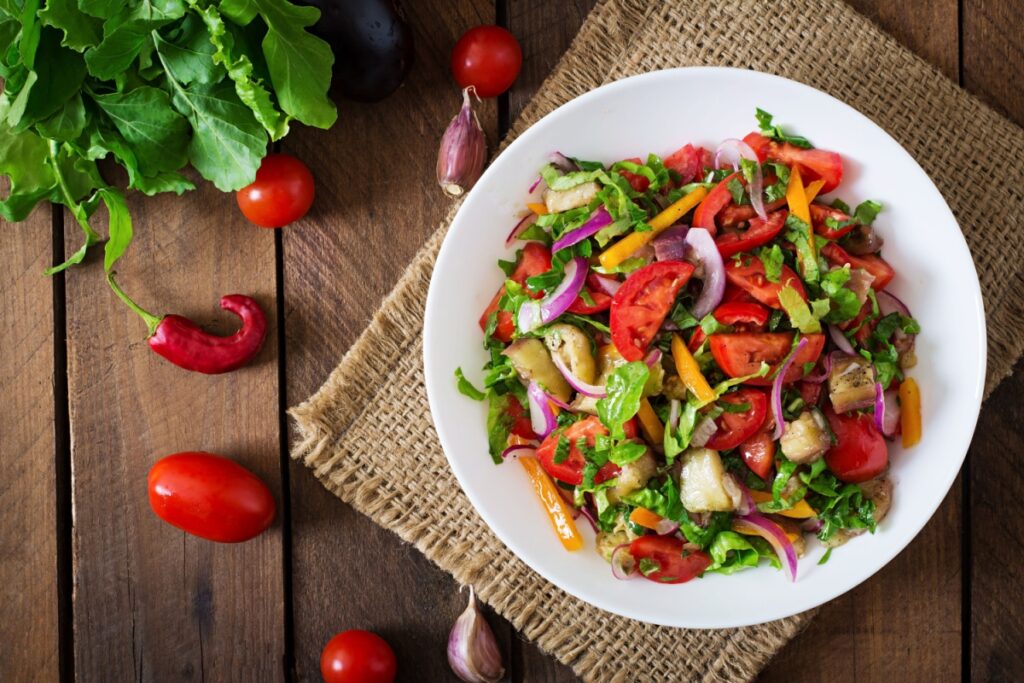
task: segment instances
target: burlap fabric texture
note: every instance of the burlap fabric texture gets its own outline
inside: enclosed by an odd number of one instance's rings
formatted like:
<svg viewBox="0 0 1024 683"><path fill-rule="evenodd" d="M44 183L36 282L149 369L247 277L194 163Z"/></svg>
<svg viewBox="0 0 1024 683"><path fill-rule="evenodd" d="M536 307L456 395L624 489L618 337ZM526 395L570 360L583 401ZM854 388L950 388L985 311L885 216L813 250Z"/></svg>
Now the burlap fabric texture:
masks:
<svg viewBox="0 0 1024 683"><path fill-rule="evenodd" d="M904 145L934 179L959 220L979 269L988 319L989 349L988 392L1009 373L1022 352L1022 242L1014 236L1024 214L1024 131L979 102L846 5L834 0L671 0L606 0L591 13L573 44L509 133L509 140L560 105L604 83L657 69L697 65L720 65L756 69L798 80L838 97L872 118ZM475 585L478 594L525 635L589 681L643 680L749 681L810 619L811 612L755 627L707 631L672 629L639 623L603 612L552 586L515 557L478 517L451 474L433 428L423 386L421 329L423 300L447 221L427 242L361 336L315 396L291 411L300 437L292 452L337 496L410 543L462 583ZM364 449L365 443L384 444L385 448Z"/></svg>

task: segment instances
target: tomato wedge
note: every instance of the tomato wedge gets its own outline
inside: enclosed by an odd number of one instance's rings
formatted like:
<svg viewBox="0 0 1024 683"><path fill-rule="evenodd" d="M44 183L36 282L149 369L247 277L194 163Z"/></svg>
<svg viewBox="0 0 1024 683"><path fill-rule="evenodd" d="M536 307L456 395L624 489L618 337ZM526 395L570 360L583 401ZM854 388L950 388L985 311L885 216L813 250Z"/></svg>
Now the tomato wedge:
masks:
<svg viewBox="0 0 1024 683"><path fill-rule="evenodd" d="M726 375L736 378L752 374L758 371L762 362L768 363L771 369L765 377L752 378L745 383L752 385L763 386L770 385L775 371L792 349L794 334L790 332L774 333L751 333L714 334L708 337L710 350L716 362ZM823 334L809 334L804 336L808 342L795 357L784 378L784 384L799 380L804 374L804 364L817 362L826 342Z"/></svg>
<svg viewBox="0 0 1024 683"><path fill-rule="evenodd" d="M727 282L722 301L724 303L757 303L757 300L753 297L745 290L729 282Z"/></svg>
<svg viewBox="0 0 1024 683"><path fill-rule="evenodd" d="M804 181L808 182L820 179L824 182L819 194L825 194L835 189L841 182L843 175L842 157L834 152L817 149L804 149L787 142L781 143L769 139L757 132L752 132L743 139L754 151L762 162L767 160L791 166L799 164Z"/></svg>
<svg viewBox="0 0 1024 683"><path fill-rule="evenodd" d="M536 450L536 456L547 473L555 479L574 486L583 483L583 471L586 461L576 444L579 438L585 438L588 446L593 447L597 436L608 435L608 430L595 415L573 424L566 428L553 431ZM619 466L609 462L600 469L595 477L595 482L600 483L616 476L620 470ZM560 438L564 436L570 442L570 452L566 459L559 464L553 461ZM624 430L627 438L636 438L637 428L634 419L624 423Z"/></svg>
<svg viewBox="0 0 1024 683"><path fill-rule="evenodd" d="M636 361L642 359L647 349L670 310L680 289L686 284L695 269L691 264L681 261L658 261L650 264L632 273L612 298L610 313L610 326L612 341L622 357L628 361Z"/></svg>
<svg viewBox="0 0 1024 683"><path fill-rule="evenodd" d="M644 176L630 172L624 169L621 169L617 172L624 177L630 185L633 190L640 193L646 192L651 182ZM644 163L638 156L624 160L638 164Z"/></svg>
<svg viewBox="0 0 1024 683"><path fill-rule="evenodd" d="M730 406L748 406L744 412L723 412L716 420L717 430L708 440L706 444L708 448L723 451L735 448L759 431L765 422L768 410L768 399L763 391L751 388L742 388L737 391L726 394L719 398L718 403Z"/></svg>
<svg viewBox="0 0 1024 683"><path fill-rule="evenodd" d="M518 263L510 278L521 285L525 283L526 279L546 272L551 269L551 252L543 245L536 242L528 242L524 247ZM506 291L503 283L501 287L497 292L479 319L479 325L482 330L486 330L487 322L492 312L497 312L497 326L493 335L497 339L506 343L510 342L515 331L515 324L511 312L498 310L499 301ZM533 294L533 298L541 298L542 293Z"/></svg>
<svg viewBox="0 0 1024 683"><path fill-rule="evenodd" d="M749 204L738 205L733 203L724 208L717 216L717 223L723 227L734 227L748 222L757 216L753 206ZM783 197L779 199L765 204L765 209L768 215L786 206L788 201Z"/></svg>
<svg viewBox="0 0 1024 683"><path fill-rule="evenodd" d="M838 239L848 233L856 227L858 223L851 221L849 225L836 229L829 227L826 223L826 219L831 218L841 223L845 221L850 221L850 216L843 212L837 209L819 204L812 204L809 207L813 228L815 233L827 239L834 240Z"/></svg>
<svg viewBox="0 0 1024 683"><path fill-rule="evenodd" d="M853 268L862 268L875 277L870 287L877 291L883 290L892 280L895 276L895 270L881 257L876 255L854 256L845 251L841 246L833 242L822 248L821 253L831 265L841 267L848 263Z"/></svg>
<svg viewBox="0 0 1024 683"><path fill-rule="evenodd" d="M788 283L806 302L807 298L804 286L795 272L786 265L782 265L781 274L778 282L771 282L766 277L763 263L757 258L748 258L745 265L732 260L726 261L725 266L726 275L729 282L744 290L757 300L773 309L783 309L777 297L782 288Z"/></svg>
<svg viewBox="0 0 1024 683"><path fill-rule="evenodd" d="M737 171L726 177L714 187L696 208L693 220L693 226L706 228L712 236L716 236L717 228L714 217L732 201L732 195L727 184L734 179L742 177L741 173Z"/></svg>
<svg viewBox="0 0 1024 683"><path fill-rule="evenodd" d="M777 236L784 226L788 213L785 209L768 215L767 220L756 217L751 219L748 228L742 232L731 232L720 235L715 241L723 260L738 253L748 251L767 243Z"/></svg>
<svg viewBox="0 0 1024 683"><path fill-rule="evenodd" d="M606 293L601 284L602 280L618 283L617 279L613 277L591 272L586 277L585 288L593 304L587 303L582 296L578 297L568 309L569 312L581 315L589 315L605 311L611 306L612 296Z"/></svg>
<svg viewBox="0 0 1024 683"><path fill-rule="evenodd" d="M772 437L771 430L773 426L771 420L767 420L759 431L739 445L739 451L745 463L749 469L764 480L768 481L774 466L774 459L776 448L776 444Z"/></svg>
<svg viewBox="0 0 1024 683"><path fill-rule="evenodd" d="M684 583L702 574L712 563L711 557L703 551L686 552L682 539L671 536L648 535L637 538L630 544L629 551L635 561L643 577L658 583Z"/></svg>
<svg viewBox="0 0 1024 683"><path fill-rule="evenodd" d="M713 313L716 320L723 325L738 326L751 326L755 328L763 328L767 323L770 315L768 309L758 303L736 302L728 302L718 306ZM752 331L743 329L738 331Z"/></svg>
<svg viewBox="0 0 1024 683"><path fill-rule="evenodd" d="M533 432L532 423L529 414L523 407L519 400L511 394L508 394L509 398L507 402L506 415L510 433L514 434L525 439L536 439L537 435Z"/></svg>
<svg viewBox="0 0 1024 683"><path fill-rule="evenodd" d="M667 157L663 161L666 168L680 174L680 184L686 184L692 181L701 173L705 149L695 147L689 143Z"/></svg>
<svg viewBox="0 0 1024 683"><path fill-rule="evenodd" d="M873 416L864 413L836 414L828 404L823 411L836 438L836 444L825 455L826 463L831 471L842 481L856 483L867 481L881 474L888 466L888 449L884 438L875 426Z"/></svg>

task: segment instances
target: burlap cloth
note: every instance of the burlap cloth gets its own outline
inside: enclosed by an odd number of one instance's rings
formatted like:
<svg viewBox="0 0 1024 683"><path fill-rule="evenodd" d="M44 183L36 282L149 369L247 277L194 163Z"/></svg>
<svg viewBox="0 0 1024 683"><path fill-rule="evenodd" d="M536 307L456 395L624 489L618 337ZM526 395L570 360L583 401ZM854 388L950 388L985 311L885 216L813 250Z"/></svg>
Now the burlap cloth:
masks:
<svg viewBox="0 0 1024 683"><path fill-rule="evenodd" d="M750 679L813 617L811 612L755 627L705 631L658 627L611 615L566 594L537 575L511 553L478 517L451 474L433 428L423 384L421 326L425 293L447 222L427 241L372 321L316 395L291 411L300 438L292 450L335 495L415 546L460 582L474 584L479 595L525 635L589 681L645 680L741 681ZM1022 350L1022 240L1016 235L1024 208L1024 132L968 94L848 6L833 0L751 2L747 0L684 1L606 0L591 13L567 53L512 128L509 140L558 106L602 84L651 70L692 65L721 65L752 68L804 82L844 100L877 122L909 150L936 182L960 222L978 267L988 317L989 391L1011 371ZM388 447L366 449L367 442Z"/></svg>

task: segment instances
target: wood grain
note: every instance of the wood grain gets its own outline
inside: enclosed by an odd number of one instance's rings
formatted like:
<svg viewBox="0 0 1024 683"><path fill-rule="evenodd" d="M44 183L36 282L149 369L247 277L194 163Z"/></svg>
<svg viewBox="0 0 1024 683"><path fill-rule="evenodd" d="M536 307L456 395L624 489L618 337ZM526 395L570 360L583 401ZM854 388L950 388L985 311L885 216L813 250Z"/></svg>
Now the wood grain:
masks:
<svg viewBox="0 0 1024 683"><path fill-rule="evenodd" d="M42 272L51 262L53 231L50 206L38 207L23 224L0 223L8 238L0 241L0 261L5 265L0 274L0 306L5 322L0 328L0 347L5 355L0 367L0 392L6 398L0 414L0 550L0 617L4 654L0 656L0 681L57 680L59 671L54 404L54 342L53 283Z"/></svg>
<svg viewBox="0 0 1024 683"><path fill-rule="evenodd" d="M144 324L108 291L98 258L70 273L67 281L68 368L74 513L74 641L76 677L82 680L225 680L243 677L267 682L284 678L284 610L280 521L256 539L239 545L218 544L192 537L160 521L149 508L146 490L147 469L160 457L177 451L204 450L229 456L261 476L280 501L280 458L277 393L274 234L245 223L232 198L204 183L184 200L168 195L129 200L137 239L119 265L119 282L144 308L186 315L220 333L230 332L238 322L216 308L221 294L248 293L262 304L271 328L265 346L252 365L227 375L211 376L188 372L169 363L147 349ZM72 219L66 218L67 249L77 248L79 237Z"/></svg>
<svg viewBox="0 0 1024 683"><path fill-rule="evenodd" d="M495 22L495 4L487 0L469 0L456 3L404 3L416 40L415 64L405 84L386 101L374 104L341 103L339 122L330 132L298 130L284 141L284 149L307 161L317 180L318 198L309 217L284 232L284 254L287 396L289 405L300 402L318 388L362 329L415 252L441 221L451 204L436 186L435 168L439 138L461 102L448 67L451 48L461 33L475 25ZM319 680L318 660L324 643L336 632L348 628L370 628L390 640L400 662L399 679L409 681L455 680L444 654L448 631L467 600L454 580L389 531L380 528L330 495L301 463L291 465L295 663L297 680ZM497 136L497 116L493 100L477 109L493 149ZM512 632L503 621L492 618L507 657Z"/></svg>

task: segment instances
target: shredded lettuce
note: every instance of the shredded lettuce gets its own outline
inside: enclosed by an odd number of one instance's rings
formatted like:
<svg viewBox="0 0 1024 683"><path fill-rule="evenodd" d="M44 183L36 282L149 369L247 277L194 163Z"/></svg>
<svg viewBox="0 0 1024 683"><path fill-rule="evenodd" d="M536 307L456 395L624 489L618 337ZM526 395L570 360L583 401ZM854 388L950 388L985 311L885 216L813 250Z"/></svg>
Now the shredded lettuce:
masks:
<svg viewBox="0 0 1024 683"><path fill-rule="evenodd" d="M784 261L784 257L781 248L778 244L774 244L770 247L761 248L757 254L764 267L766 280L777 284L780 280Z"/></svg>
<svg viewBox="0 0 1024 683"><path fill-rule="evenodd" d="M455 372L455 376L457 380L457 388L462 394L476 401L483 401L486 397L486 393L476 388L464 375L462 368L458 367Z"/></svg>
<svg viewBox="0 0 1024 683"><path fill-rule="evenodd" d="M819 321L812 313L807 303L791 285L787 284L778 293L779 302L790 318L791 324L803 334L811 334L820 333L822 329Z"/></svg>
<svg viewBox="0 0 1024 683"><path fill-rule="evenodd" d="M649 367L642 361L636 361L617 367L606 381L607 396L597 401L598 416L613 438L621 439L625 438L623 424L634 416L639 410L643 389L650 375Z"/></svg>
<svg viewBox="0 0 1024 683"><path fill-rule="evenodd" d="M721 531L715 537L707 550L713 561L712 565L705 571L726 574L731 574L740 570L757 566L762 558L766 558L775 568L781 568L781 564L776 554L767 541L757 537L747 537L732 531Z"/></svg>

